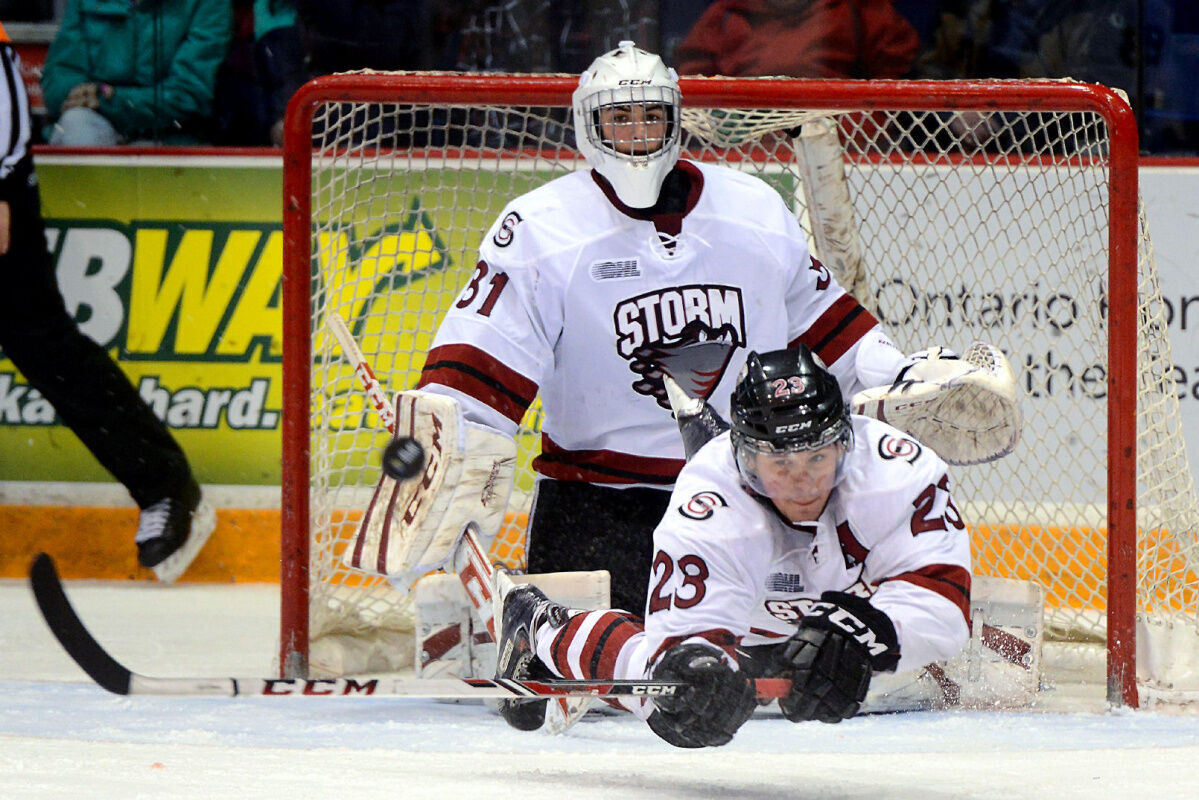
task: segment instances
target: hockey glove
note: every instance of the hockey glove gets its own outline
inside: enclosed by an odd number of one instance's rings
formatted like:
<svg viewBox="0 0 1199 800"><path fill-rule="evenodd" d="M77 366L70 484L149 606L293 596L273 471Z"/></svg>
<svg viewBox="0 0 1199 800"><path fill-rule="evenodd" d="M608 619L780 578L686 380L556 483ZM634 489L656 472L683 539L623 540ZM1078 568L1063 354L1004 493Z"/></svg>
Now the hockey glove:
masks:
<svg viewBox="0 0 1199 800"><path fill-rule="evenodd" d="M720 652L711 647L699 644L684 644L669 650L653 670L653 679L682 682L686 684L673 695L654 698L657 708L646 721L658 736L674 746L688 748L725 745L756 708L754 687L745 674L735 670L723 660Z"/></svg>
<svg viewBox="0 0 1199 800"><path fill-rule="evenodd" d="M856 715L865 699L873 671L893 671L899 659L899 648L896 631L889 617L862 598L840 592L825 592L820 600L800 622L798 631L781 647L779 654L779 674L792 678L792 691L778 702L786 719L795 722L814 720L835 724Z"/></svg>
<svg viewBox="0 0 1199 800"><path fill-rule="evenodd" d="M1010 453L1018 441L1022 425L1019 397L1021 393L1012 367L1001 350L991 345L976 341L961 358L945 348L935 347L912 355L905 361L892 385L871 388L855 394L851 401L852 411L881 419L913 436L951 464L963 465L989 462Z"/></svg>

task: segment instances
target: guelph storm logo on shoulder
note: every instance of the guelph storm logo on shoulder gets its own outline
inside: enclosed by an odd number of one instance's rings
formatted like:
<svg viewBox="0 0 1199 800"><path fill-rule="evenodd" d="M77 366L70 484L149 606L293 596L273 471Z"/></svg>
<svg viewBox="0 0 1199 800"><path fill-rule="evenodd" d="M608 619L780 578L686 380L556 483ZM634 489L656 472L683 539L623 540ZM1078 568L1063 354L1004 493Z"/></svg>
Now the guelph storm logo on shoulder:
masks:
<svg viewBox="0 0 1199 800"><path fill-rule="evenodd" d="M506 247L512 243L516 227L519 223L523 221L521 215L515 211L511 211L502 220L498 229L493 237L494 244L499 247Z"/></svg>
<svg viewBox="0 0 1199 800"><path fill-rule="evenodd" d="M618 353L629 362L630 370L640 377L631 384L634 391L654 398L663 409L670 409L662 376L668 373L690 395L708 399L725 372L735 348L746 346L744 308L740 288L713 284L698 284L661 289L620 301L613 313Z"/></svg>
<svg viewBox="0 0 1199 800"><path fill-rule="evenodd" d="M685 503L679 506L678 510L681 515L688 518L701 521L711 518L718 507L727 507L727 501L718 492L706 490L695 494Z"/></svg>

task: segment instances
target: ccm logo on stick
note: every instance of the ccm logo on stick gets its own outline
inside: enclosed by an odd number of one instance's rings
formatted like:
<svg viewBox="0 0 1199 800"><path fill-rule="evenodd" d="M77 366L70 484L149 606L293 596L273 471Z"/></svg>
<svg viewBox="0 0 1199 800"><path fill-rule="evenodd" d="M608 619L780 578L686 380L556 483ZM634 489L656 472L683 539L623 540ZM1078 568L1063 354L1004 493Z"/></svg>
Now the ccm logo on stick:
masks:
<svg viewBox="0 0 1199 800"><path fill-rule="evenodd" d="M306 695L310 696L333 695L373 695L378 685L378 681L373 679L361 681L350 679L273 679L266 681L262 695Z"/></svg>

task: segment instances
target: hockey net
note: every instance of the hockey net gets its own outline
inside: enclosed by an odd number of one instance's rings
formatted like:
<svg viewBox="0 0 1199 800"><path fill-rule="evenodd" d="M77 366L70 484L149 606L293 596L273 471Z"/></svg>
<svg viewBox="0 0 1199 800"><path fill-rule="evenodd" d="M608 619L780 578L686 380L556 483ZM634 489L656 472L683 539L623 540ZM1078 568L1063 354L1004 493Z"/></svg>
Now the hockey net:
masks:
<svg viewBox="0 0 1199 800"><path fill-rule="evenodd" d="M1145 701L1195 699L1199 601L1198 503L1185 453L1162 300L1137 190L1135 125L1127 105L1111 90L1068 82L838 82L759 79L684 79L684 158L728 165L760 176L790 202L819 256L875 315L907 353L938 343L962 351L975 339L998 344L1009 356L1024 392L1024 435L1014 454L989 465L954 469L955 495L965 503L976 573L1036 581L1045 588L1047 629L1063 646L1106 662L1107 699L1132 704ZM381 383L392 392L415 385L437 324L475 268L478 241L509 199L585 164L570 146L569 99L575 80L569 77L367 73L322 77L304 87L289 107L285 156L283 670L287 674L378 671L412 664L411 599L381 580L345 569L339 559L379 476L379 453L387 437L324 325L325 315L337 310L349 323ZM520 479L493 556L511 566L521 565L540 417L535 403L522 423Z"/></svg>

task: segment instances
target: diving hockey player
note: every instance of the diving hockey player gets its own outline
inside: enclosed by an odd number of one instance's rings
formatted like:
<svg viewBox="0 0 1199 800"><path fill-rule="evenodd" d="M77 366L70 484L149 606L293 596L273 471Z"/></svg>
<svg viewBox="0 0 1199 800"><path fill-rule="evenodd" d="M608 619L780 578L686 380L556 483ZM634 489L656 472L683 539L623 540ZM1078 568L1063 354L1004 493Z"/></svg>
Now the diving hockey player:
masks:
<svg viewBox="0 0 1199 800"><path fill-rule="evenodd" d="M682 469L662 522L656 527L645 622L624 611L573 611L553 602L531 585L516 586L504 598L498 672L501 677L652 678L688 684L677 696L624 703L661 737L680 748L727 744L757 704L750 677L789 677L793 688L778 704L788 720L838 722L857 714L874 673L912 670L954 656L967 644L971 579L968 533L951 496L946 463L926 446L885 423L849 413L835 378L805 345L749 356L731 398L731 430L707 442ZM511 725L525 730L540 727L545 701L506 701L500 710Z"/></svg>

